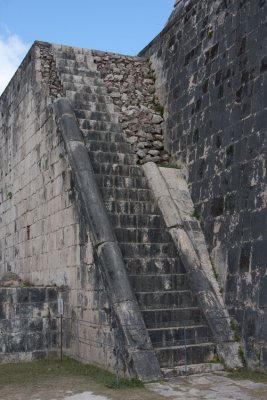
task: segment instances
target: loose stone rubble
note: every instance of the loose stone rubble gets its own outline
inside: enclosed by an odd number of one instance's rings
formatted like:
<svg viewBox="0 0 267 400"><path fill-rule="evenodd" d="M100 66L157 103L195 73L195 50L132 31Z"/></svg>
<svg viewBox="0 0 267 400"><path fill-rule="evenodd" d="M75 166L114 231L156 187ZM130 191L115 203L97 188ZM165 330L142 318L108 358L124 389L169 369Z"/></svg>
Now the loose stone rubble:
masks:
<svg viewBox="0 0 267 400"><path fill-rule="evenodd" d="M155 76L150 64L146 59L135 57L131 57L97 51L93 51L93 56L98 69L101 73L101 76L105 83L109 94L113 100L115 105L115 110L119 115L119 121L121 122L124 133L128 142L132 144L138 157L140 164L151 161L158 163L169 162L169 156L166 150L164 150L163 137L163 129L164 123L163 116L164 110L155 94Z"/></svg>

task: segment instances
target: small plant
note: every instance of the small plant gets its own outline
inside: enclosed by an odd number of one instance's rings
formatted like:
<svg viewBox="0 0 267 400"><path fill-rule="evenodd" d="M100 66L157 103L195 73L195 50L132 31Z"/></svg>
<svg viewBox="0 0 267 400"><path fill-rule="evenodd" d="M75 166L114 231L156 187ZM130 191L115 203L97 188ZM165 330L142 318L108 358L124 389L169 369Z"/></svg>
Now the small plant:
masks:
<svg viewBox="0 0 267 400"><path fill-rule="evenodd" d="M212 26L209 26L207 30L207 36L210 40L213 36L213 30Z"/></svg>
<svg viewBox="0 0 267 400"><path fill-rule="evenodd" d="M246 362L245 358L244 353L241 347L240 348L239 346L238 355L244 367L246 367Z"/></svg>
<svg viewBox="0 0 267 400"><path fill-rule="evenodd" d="M181 169L181 166L174 163L170 163L166 162L167 163L162 163L156 164L159 166L157 167L170 168L177 169Z"/></svg>
<svg viewBox="0 0 267 400"><path fill-rule="evenodd" d="M160 105L158 105L155 107L155 111L158 112L161 116L162 118L164 114L164 106Z"/></svg>
<svg viewBox="0 0 267 400"><path fill-rule="evenodd" d="M148 73L147 78L153 80L155 83L156 77L155 71L154 69L150 69Z"/></svg>
<svg viewBox="0 0 267 400"><path fill-rule="evenodd" d="M25 280L21 282L20 286L25 288L30 287L32 287L33 286L31 282L29 280Z"/></svg>
<svg viewBox="0 0 267 400"><path fill-rule="evenodd" d="M235 320L233 319L231 319L230 324L232 330L234 334L234 339L236 342L240 342L241 339L239 334L238 333L238 326Z"/></svg>
<svg viewBox="0 0 267 400"><path fill-rule="evenodd" d="M194 209L193 214L192 212L191 217L196 218L199 222L201 219L201 215L198 210Z"/></svg>
<svg viewBox="0 0 267 400"><path fill-rule="evenodd" d="M209 362L215 364L221 363L221 362L217 353L215 353L213 359Z"/></svg>
<svg viewBox="0 0 267 400"><path fill-rule="evenodd" d="M210 260L214 276L217 282L219 282L219 275L215 267L215 262L213 258L211 257L210 256ZM222 294L221 288L220 291Z"/></svg>
<svg viewBox="0 0 267 400"><path fill-rule="evenodd" d="M8 192L7 195L7 199L11 200L13 196L12 192Z"/></svg>
<svg viewBox="0 0 267 400"><path fill-rule="evenodd" d="M64 158L64 155L61 153L59 153L59 158L62 159Z"/></svg>

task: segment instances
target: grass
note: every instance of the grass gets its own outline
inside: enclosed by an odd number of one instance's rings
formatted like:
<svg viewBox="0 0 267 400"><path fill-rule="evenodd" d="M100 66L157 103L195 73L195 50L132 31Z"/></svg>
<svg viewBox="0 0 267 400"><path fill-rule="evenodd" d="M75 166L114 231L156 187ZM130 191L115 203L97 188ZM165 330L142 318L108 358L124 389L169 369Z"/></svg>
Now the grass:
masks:
<svg viewBox="0 0 267 400"><path fill-rule="evenodd" d="M36 380L45 379L56 376L58 377L63 376L71 376L88 377L95 382L105 385L110 388L115 388L122 389L129 388L144 387L143 383L137 380L129 380L124 378L120 378L118 383L115 375L98 367L91 365L79 363L78 361L70 358L64 358L62 362L58 360L44 360L27 363L10 364L0 365L0 386L7 384L13 384L21 382L21 384L26 384Z"/></svg>
<svg viewBox="0 0 267 400"><path fill-rule="evenodd" d="M97 395L105 396L111 400L152 400L165 400L161 395L152 393L144 387L143 383L135 379L131 380L120 378L118 383L115 375L100 368L95 366L82 364L70 358L65 357L62 362L56 359L34 361L30 363L6 364L0 364L0 399L11 400L17 399L24 400L29 400L33 395L43 400L48 400L65 397L67 393L76 394L90 391Z"/></svg>
<svg viewBox="0 0 267 400"><path fill-rule="evenodd" d="M236 380L250 380L254 382L267 383L267 373L252 371L245 368L240 370L232 372L229 373L229 378Z"/></svg>

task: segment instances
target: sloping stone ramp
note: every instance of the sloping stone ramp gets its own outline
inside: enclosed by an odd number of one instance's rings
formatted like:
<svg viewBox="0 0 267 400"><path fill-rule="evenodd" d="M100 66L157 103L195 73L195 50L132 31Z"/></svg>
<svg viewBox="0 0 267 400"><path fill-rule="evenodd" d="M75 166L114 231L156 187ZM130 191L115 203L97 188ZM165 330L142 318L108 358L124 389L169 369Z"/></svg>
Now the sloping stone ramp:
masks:
<svg viewBox="0 0 267 400"><path fill-rule="evenodd" d="M221 365L211 363L217 356L217 345L218 337L214 337L212 310L208 310L209 316L207 325L207 310L200 301L199 293L192 292L190 285L195 280L190 279L172 238L166 227L166 223L149 187L142 168L136 164L136 157L124 136L112 101L100 76L90 52L63 46L53 46L59 76L62 83L65 97L69 102L77 120L81 134L80 143L87 148L95 179L104 203L109 222L116 236L130 283L141 312L141 318L144 322L154 349L147 346L147 353L143 355L145 361L146 354L150 353L147 369L151 360L151 349L155 354L160 366L165 373L184 371L195 372L222 368ZM140 378L148 379L159 378L156 366L151 374L136 373ZM56 101L56 111L60 119L62 99ZM233 359L232 366L238 366L236 355L232 352ZM232 341L231 333L223 342ZM219 355L225 355L227 351L219 350ZM225 357L224 362L228 365L232 363ZM225 318L225 323L229 325L229 321ZM64 111L68 114L72 111Z"/></svg>

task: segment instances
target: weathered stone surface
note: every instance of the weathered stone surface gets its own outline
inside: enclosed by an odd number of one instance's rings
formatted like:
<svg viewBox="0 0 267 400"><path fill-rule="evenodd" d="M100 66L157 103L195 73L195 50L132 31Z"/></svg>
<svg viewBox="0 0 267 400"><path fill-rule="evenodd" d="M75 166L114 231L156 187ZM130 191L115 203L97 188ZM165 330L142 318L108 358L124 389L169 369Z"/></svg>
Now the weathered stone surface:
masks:
<svg viewBox="0 0 267 400"><path fill-rule="evenodd" d="M97 253L102 270L103 278L114 317L118 324L122 332L126 346L125 351L129 354L134 351L136 357L132 359L133 364L132 369L139 379L146 380L151 378L156 371L155 379L161 376L159 364L154 354L153 360L151 358L152 346L138 306L135 299L127 276L123 259L113 230L110 223L95 177L85 143L81 138L79 141L80 133L75 116L67 99L61 98L55 102L55 111L64 140L75 179L79 196L82 200L83 205L95 252ZM70 136L65 133L65 124L62 123L65 117L65 109L72 118L72 123L77 124L73 128L74 132L77 132L77 140L73 140L75 135ZM146 349L151 351L146 354L150 357L150 363L147 359L146 368L140 364L145 356L139 358L138 351ZM153 365L149 367L147 366L153 361Z"/></svg>
<svg viewBox="0 0 267 400"><path fill-rule="evenodd" d="M148 163L143 167L156 201L163 215L166 225L169 230L187 273L187 277L192 291L197 296L198 301L215 338L216 343L221 344L216 348L219 354L229 368L241 367L242 364L238 356L238 345L231 343L233 340L233 334L230 325L230 317L224 306L220 293L214 279L211 275L212 267L209 259L198 255L198 241L202 244L202 250L205 245L204 237L198 236L197 242L193 231L187 221L189 216L183 206L183 200L186 192L188 201L191 201L185 180L182 179L181 173L165 168L160 169L154 164ZM173 177L176 172L177 176L177 182ZM196 225L192 224L193 228L196 229ZM197 224L197 229L200 231L200 227Z"/></svg>
<svg viewBox="0 0 267 400"><path fill-rule="evenodd" d="M248 340L248 328L244 322L246 313L253 315L256 309L259 317L255 325L255 330L260 329L260 314L267 312L258 308L259 295L262 291L263 277L267 268L264 252L266 248L266 136L265 132L266 108L266 44L266 34L264 30L267 8L266 1L225 2L208 0L202 1L189 0L178 2L164 30L140 55L149 57L156 72L156 92L165 108L165 148L172 154L171 162L177 161L182 165L186 165L189 186L193 201L201 220L209 251L225 297L226 305L238 322L238 328L247 343L247 361L254 359L262 344L257 342L254 334L254 350L250 352L251 346Z"/></svg>
<svg viewBox="0 0 267 400"><path fill-rule="evenodd" d="M0 314L0 362L24 361L28 361L32 360L38 356L45 357L49 355L54 355L59 353L59 329L57 321L57 299L59 295L58 289L46 287L30 288L7 287L5 288L0 288L1 309ZM67 342L64 340L63 344L65 352L68 346ZM65 332L66 338L70 333L66 325ZM68 302L68 292L65 296L65 301ZM51 292L52 290L54 295L51 299ZM13 308L14 312L10 312Z"/></svg>

